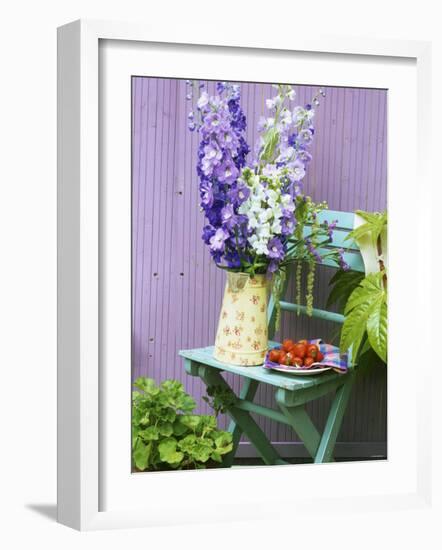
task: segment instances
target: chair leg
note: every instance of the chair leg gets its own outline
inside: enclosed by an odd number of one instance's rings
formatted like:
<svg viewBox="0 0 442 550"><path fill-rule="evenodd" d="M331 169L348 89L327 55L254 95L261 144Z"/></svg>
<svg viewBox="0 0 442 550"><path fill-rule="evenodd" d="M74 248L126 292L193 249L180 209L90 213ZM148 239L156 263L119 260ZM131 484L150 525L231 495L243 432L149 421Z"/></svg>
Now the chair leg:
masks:
<svg viewBox="0 0 442 550"><path fill-rule="evenodd" d="M312 458L315 458L321 439L320 435L317 430L306 411L303 405L292 407L288 407L282 403L277 402L280 408L292 428L301 439Z"/></svg>
<svg viewBox="0 0 442 550"><path fill-rule="evenodd" d="M228 407L228 413L239 428L246 436L259 453L265 464L271 465L280 464L287 464L280 457L269 441L267 437L255 421L248 412L237 408L233 405ZM216 385L232 390L216 369L214 369L200 364L199 369L199 377L208 385Z"/></svg>
<svg viewBox="0 0 442 550"><path fill-rule="evenodd" d="M240 426L233 420L230 423L228 430L232 435L233 444L233 448L231 452L226 455L223 460L223 467L231 467L233 463L239 443L241 436L243 432ZM259 383L258 381L246 378L241 389L240 394L240 398L248 401L252 402L255 396Z"/></svg>
<svg viewBox="0 0 442 550"><path fill-rule="evenodd" d="M346 382L337 390L329 413L321 440L314 461L316 463L321 463L333 461L333 455L335 443L340 430L343 418L348 402L354 382L354 378L352 374L348 373Z"/></svg>

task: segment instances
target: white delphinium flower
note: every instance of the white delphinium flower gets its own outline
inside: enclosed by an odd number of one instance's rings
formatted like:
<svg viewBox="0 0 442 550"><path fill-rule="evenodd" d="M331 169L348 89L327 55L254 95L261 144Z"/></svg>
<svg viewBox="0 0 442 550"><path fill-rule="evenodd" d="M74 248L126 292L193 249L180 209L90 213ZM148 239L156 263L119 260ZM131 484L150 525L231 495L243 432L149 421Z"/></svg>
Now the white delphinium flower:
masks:
<svg viewBox="0 0 442 550"><path fill-rule="evenodd" d="M292 212L295 210L295 206L292 198L290 194L284 194L282 195L281 196L281 205L287 210Z"/></svg>
<svg viewBox="0 0 442 550"><path fill-rule="evenodd" d="M292 123L292 114L290 110L286 108L283 108L280 114L280 122L281 126L290 126Z"/></svg>
<svg viewBox="0 0 442 550"><path fill-rule="evenodd" d="M261 224L265 224L270 220L273 218L273 213L272 209L268 208L263 208L260 213L259 212L258 218L261 223Z"/></svg>
<svg viewBox="0 0 442 550"><path fill-rule="evenodd" d="M277 205L280 194L278 193L273 189L267 189L266 194L266 200L269 207L273 208Z"/></svg>
<svg viewBox="0 0 442 550"><path fill-rule="evenodd" d="M283 98L279 93L278 95L270 99L266 99L266 105L269 110L274 110L280 106L283 102Z"/></svg>
<svg viewBox="0 0 442 550"><path fill-rule="evenodd" d="M209 100L209 94L205 91L203 92L202 92L197 102L197 106L200 110L202 109L208 104Z"/></svg>
<svg viewBox="0 0 442 550"><path fill-rule="evenodd" d="M269 223L263 223L262 225L261 223L257 229L257 234L260 240L262 241L266 241L270 239L271 235L271 227Z"/></svg>
<svg viewBox="0 0 442 550"><path fill-rule="evenodd" d="M248 239L250 244L252 247L259 255L266 254L267 250L267 241L260 239L257 234L254 234Z"/></svg>
<svg viewBox="0 0 442 550"><path fill-rule="evenodd" d="M247 209L249 211L258 218L262 210L261 200L255 201L257 200L253 200L253 196L251 201L251 199L248 200L248 208L247 208L245 213L247 213Z"/></svg>
<svg viewBox="0 0 442 550"><path fill-rule="evenodd" d="M262 170L262 174L267 177L274 179L276 178L279 172L279 171L275 164L267 164Z"/></svg>
<svg viewBox="0 0 442 550"><path fill-rule="evenodd" d="M297 160L296 160L292 163L291 167L291 171L293 175L293 177L295 181L299 181L304 178L305 174L305 169L304 165L301 161Z"/></svg>
<svg viewBox="0 0 442 550"><path fill-rule="evenodd" d="M282 230L282 228L281 223L279 218L276 219L275 218L271 226L271 231L273 235L277 235L281 234Z"/></svg>
<svg viewBox="0 0 442 550"><path fill-rule="evenodd" d="M248 220L248 227L252 229L255 229L260 226L259 225L260 223L257 217L255 217L254 213L251 211L249 211Z"/></svg>
<svg viewBox="0 0 442 550"><path fill-rule="evenodd" d="M293 121L296 125L300 126L305 121L309 121L314 117L314 113L315 113L314 109L306 109L300 106L298 106L293 109L292 114Z"/></svg>
<svg viewBox="0 0 442 550"><path fill-rule="evenodd" d="M294 148L290 146L280 147L280 154L276 160L276 162L286 163L294 159L296 155L296 152Z"/></svg>
<svg viewBox="0 0 442 550"><path fill-rule="evenodd" d="M287 96L290 101L293 101L295 99L296 95L296 93L294 89L290 87L289 92L288 90Z"/></svg>

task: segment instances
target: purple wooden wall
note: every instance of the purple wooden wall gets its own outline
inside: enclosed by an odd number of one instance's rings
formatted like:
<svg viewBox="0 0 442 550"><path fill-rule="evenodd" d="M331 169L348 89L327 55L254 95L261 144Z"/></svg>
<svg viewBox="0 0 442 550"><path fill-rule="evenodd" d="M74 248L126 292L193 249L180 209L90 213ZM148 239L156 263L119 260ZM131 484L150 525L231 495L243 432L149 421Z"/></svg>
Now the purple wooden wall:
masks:
<svg viewBox="0 0 442 550"><path fill-rule="evenodd" d="M199 381L185 374L176 350L207 345L213 343L224 284L224 274L214 266L200 238L203 219L198 207L198 184L195 168L198 135L188 131L186 124L190 104L185 100L186 84L183 80L135 77L133 84L133 376L145 375L161 380L171 377L181 379L187 389L198 401L203 389ZM386 208L386 115L387 91L381 90L324 87L327 94L316 111L313 156L304 185L305 191L318 201L327 200L331 209L350 211L357 209L378 210ZM386 375L380 371L378 375L362 380L357 386L340 437L340 441L381 442L386 440ZM275 92L268 84L241 84L242 104L248 120L247 136L249 144L255 143L257 120L264 111L265 99ZM332 336L330 323L289 316L282 319L282 333L300 337ZM292 431L266 420L261 424L274 442L296 441ZM321 267L316 286L316 302L319 306L326 299L329 270ZM318 427L323 423L330 401L325 398L309 408ZM296 86L299 104L310 102L318 87ZM262 388L257 398L264 403L273 404L269 388ZM230 378L234 387L238 388L238 380ZM206 404L200 403L200 411L206 411ZM214 91L214 84L209 82L209 91Z"/></svg>

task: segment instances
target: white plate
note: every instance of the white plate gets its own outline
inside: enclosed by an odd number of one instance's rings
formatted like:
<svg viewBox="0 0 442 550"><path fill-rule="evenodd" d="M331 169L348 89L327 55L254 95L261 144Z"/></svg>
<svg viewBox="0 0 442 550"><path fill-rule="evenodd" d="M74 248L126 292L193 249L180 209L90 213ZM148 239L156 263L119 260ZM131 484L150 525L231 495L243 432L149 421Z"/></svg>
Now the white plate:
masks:
<svg viewBox="0 0 442 550"><path fill-rule="evenodd" d="M313 375L328 371L332 369L332 367L325 367L321 368L311 369L300 368L296 370L289 370L282 368L284 367L277 368L279 367L272 367L272 368L268 370L273 370L287 374L302 375Z"/></svg>

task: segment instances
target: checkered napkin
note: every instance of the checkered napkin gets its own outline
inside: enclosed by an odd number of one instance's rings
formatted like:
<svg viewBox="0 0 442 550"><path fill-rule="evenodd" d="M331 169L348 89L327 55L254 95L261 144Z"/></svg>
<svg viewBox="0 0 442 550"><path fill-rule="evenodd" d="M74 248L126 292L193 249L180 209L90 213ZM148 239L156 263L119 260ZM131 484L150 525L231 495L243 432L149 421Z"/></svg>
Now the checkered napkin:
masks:
<svg viewBox="0 0 442 550"><path fill-rule="evenodd" d="M339 348L330 344L324 343L320 338L307 341L311 344L316 344L325 358L320 362L313 363L310 369L327 366L340 373L346 373L348 369L348 354L341 354ZM270 369L277 368L280 370L297 371L304 367L297 367L278 364L270 361L269 358L269 353L267 353L263 367Z"/></svg>

